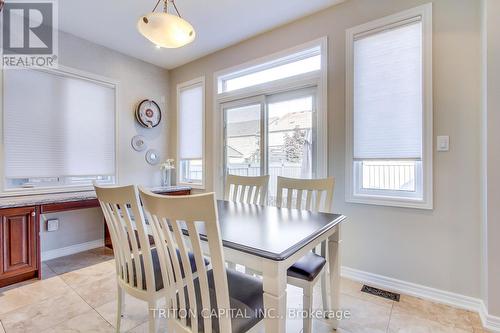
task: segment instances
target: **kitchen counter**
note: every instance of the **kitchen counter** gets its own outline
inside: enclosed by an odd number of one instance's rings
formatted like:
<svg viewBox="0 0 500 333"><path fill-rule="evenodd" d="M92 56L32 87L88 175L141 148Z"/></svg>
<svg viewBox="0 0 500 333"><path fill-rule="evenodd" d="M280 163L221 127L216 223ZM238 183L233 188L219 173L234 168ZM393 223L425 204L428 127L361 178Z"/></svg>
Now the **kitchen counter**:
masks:
<svg viewBox="0 0 500 333"><path fill-rule="evenodd" d="M73 192L49 194L18 196L4 197L0 199L0 209L31 206L46 205L57 203L63 203L83 201L97 199L95 191L85 191L81 192ZM150 188L151 192L166 194L170 192L189 191L192 189L187 186L170 186L168 187L156 187Z"/></svg>

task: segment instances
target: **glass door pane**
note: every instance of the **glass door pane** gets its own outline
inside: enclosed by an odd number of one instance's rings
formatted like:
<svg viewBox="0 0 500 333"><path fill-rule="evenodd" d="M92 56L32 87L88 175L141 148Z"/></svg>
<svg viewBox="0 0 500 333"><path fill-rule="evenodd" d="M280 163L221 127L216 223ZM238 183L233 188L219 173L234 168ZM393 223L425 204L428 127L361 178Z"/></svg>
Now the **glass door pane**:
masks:
<svg viewBox="0 0 500 333"><path fill-rule="evenodd" d="M268 135L268 146L267 150L268 162L268 172L270 176L269 193L270 204L274 204L277 187L277 176L293 178L311 178L315 176L315 150L316 134L315 127L316 89L309 88L281 94L272 95L267 97L267 105L268 123L267 127Z"/></svg>
<svg viewBox="0 0 500 333"><path fill-rule="evenodd" d="M224 156L225 160L226 174L246 176L260 176L263 171L263 166L261 134L263 107L263 103L258 102L250 104L233 106L224 108L225 114L225 139Z"/></svg>

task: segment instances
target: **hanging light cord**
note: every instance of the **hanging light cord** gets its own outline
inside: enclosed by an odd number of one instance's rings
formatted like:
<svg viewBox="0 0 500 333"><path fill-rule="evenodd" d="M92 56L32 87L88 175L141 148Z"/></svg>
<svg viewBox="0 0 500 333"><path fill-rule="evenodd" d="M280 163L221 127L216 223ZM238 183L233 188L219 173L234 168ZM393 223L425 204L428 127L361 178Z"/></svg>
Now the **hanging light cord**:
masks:
<svg viewBox="0 0 500 333"><path fill-rule="evenodd" d="M177 14L181 19L182 17L174 1L175 0L164 0L164 11L167 12L168 12L168 2L170 1L172 4ZM153 12L155 12L158 6L162 0L158 0L152 11Z"/></svg>

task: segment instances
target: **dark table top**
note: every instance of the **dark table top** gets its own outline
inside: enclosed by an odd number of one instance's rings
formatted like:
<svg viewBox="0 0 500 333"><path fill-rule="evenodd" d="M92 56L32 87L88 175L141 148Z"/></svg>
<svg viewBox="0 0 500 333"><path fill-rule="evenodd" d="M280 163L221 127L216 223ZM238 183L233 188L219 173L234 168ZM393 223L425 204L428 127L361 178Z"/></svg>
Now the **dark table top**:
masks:
<svg viewBox="0 0 500 333"><path fill-rule="evenodd" d="M341 214L316 213L308 211L230 202L219 200L217 204L223 246L276 261L285 260L311 241L327 232L347 218ZM204 232L199 229L200 234Z"/></svg>

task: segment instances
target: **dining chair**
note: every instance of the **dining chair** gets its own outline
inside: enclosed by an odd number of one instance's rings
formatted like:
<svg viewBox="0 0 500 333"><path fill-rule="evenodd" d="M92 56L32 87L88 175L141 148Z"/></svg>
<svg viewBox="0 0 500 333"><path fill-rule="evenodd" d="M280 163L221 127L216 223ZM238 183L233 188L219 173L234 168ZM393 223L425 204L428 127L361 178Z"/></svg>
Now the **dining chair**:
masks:
<svg viewBox="0 0 500 333"><path fill-rule="evenodd" d="M255 177L231 175L229 173L226 177L225 185L224 200L228 201L249 203L262 205L266 205L268 187L269 179L269 175L263 176L253 176Z"/></svg>
<svg viewBox="0 0 500 333"><path fill-rule="evenodd" d="M163 276L163 283L171 292L167 312L167 332L242 332L255 331L260 326L263 307L263 287L260 279L230 269L226 270L214 193L185 196L161 196L140 188L140 194L148 220L151 221L153 236L156 244L167 244L157 249L163 270L169 273ZM190 271L182 272L182 267L186 267L189 261L188 251L192 251L197 266L201 267L198 271L198 276L194 277ZM203 254L208 251L213 269L207 270L203 264ZM184 273L186 277L183 281L176 278ZM230 316L236 313L244 313L244 316ZM170 256L176 252L181 254L178 256Z"/></svg>
<svg viewBox="0 0 500 333"><path fill-rule="evenodd" d="M102 187L93 184L110 233L115 260L118 286L117 316L116 331L119 332L125 303L125 293L148 303L149 323L149 332L156 332L156 321L152 309L156 309L160 299L167 296L167 290L164 286L162 281L158 254L148 235L147 228L141 206L136 186Z"/></svg>
<svg viewBox="0 0 500 333"><path fill-rule="evenodd" d="M240 176L227 174L225 181L224 200L229 201L255 204L262 205L266 205L269 180L269 175L263 176ZM245 273L252 275L258 275L258 272L254 271L247 267L245 267ZM236 264L228 261L228 267L234 269L236 268Z"/></svg>
<svg viewBox="0 0 500 333"><path fill-rule="evenodd" d="M281 177L277 176L277 206L292 209L302 209L317 212L324 212L331 213L332 209L334 182L334 178L332 177L321 179L298 179ZM327 271L325 267L326 262L327 244L325 240L321 244L320 256L314 252L308 253L288 269L287 274L287 283L303 289L303 307L309 315L312 310L313 300L313 289L319 277L321 277L322 299L324 310L329 310L328 294ZM304 317L303 324L303 333L310 333L312 328L312 317L308 315Z"/></svg>

